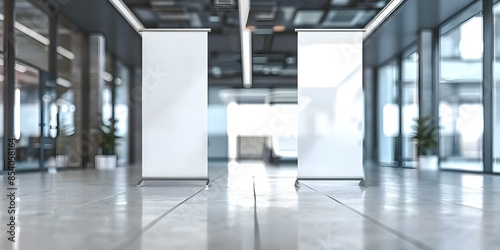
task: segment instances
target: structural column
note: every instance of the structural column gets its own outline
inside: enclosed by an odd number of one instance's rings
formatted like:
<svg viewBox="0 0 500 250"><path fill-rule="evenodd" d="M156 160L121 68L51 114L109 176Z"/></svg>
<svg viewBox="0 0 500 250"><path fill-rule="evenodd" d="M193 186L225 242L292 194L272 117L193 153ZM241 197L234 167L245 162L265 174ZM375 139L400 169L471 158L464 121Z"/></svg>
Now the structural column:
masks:
<svg viewBox="0 0 500 250"><path fill-rule="evenodd" d="M86 86L83 92L86 97L87 102L82 104L86 109L84 123L86 125L82 132L82 143L81 147L82 155L82 163L84 167L94 167L94 159L98 152L98 137L95 131L101 120L101 114L102 100L101 95L104 83L103 74L105 70L105 38L99 34L90 34L88 40L88 63L88 76L88 83L84 82Z"/></svg>
<svg viewBox="0 0 500 250"><path fill-rule="evenodd" d="M437 116L434 111L433 107L436 105L434 95L434 80L433 75L434 73L433 68L434 64L433 49L433 37L434 35L432 29L424 29L419 31L418 38L418 70L418 90L419 112L419 117L433 117Z"/></svg>
<svg viewBox="0 0 500 250"><path fill-rule="evenodd" d="M3 21L4 28L3 46L4 54L4 88L3 90L4 94L3 98L4 102L3 105L4 109L3 138L3 146L2 148L8 145L8 138L14 138L14 116L15 94L15 41L14 19L15 1L9 0L4 0L4 23ZM6 153L5 155L6 150L4 148L2 153L4 164L3 170L7 172L8 160Z"/></svg>
<svg viewBox="0 0 500 250"><path fill-rule="evenodd" d="M493 115L493 104L494 98L493 94L494 86L494 59L495 61L494 30L493 0L483 0L483 47L484 45L483 54L483 85L482 89L483 93L483 115L484 119L483 142L483 155L482 155L484 167L484 172L489 173L493 172Z"/></svg>
<svg viewBox="0 0 500 250"><path fill-rule="evenodd" d="M364 134L363 146L364 156L364 162L375 162L375 158L376 152L375 153L376 144L375 140L376 136L376 125L375 118L376 110L375 99L376 94L375 85L375 69L371 68L364 68L363 81L363 89L365 96L365 120L366 124Z"/></svg>
<svg viewBox="0 0 500 250"><path fill-rule="evenodd" d="M419 31L417 40L418 60L418 107L419 117L430 117L435 123L439 123L438 93L439 73L439 35L436 30L428 29L423 29ZM434 151L435 155L439 153L439 150L437 147Z"/></svg>

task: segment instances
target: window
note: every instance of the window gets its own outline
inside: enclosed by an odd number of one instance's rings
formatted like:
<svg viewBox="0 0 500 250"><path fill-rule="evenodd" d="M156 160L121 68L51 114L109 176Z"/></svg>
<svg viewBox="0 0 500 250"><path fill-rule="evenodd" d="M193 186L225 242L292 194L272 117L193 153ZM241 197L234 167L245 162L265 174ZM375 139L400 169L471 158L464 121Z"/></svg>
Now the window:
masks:
<svg viewBox="0 0 500 250"><path fill-rule="evenodd" d="M500 55L500 3L495 4L493 9L494 15L494 31L495 57L494 68L493 103L493 162L493 171L500 174L500 59L499 61Z"/></svg>
<svg viewBox="0 0 500 250"><path fill-rule="evenodd" d="M116 68L116 74L117 76L114 81L115 87L115 93L116 95L114 107L115 111L116 129L117 129L116 134L120 137L117 141L116 151L118 158L119 163L124 164L129 163L129 97L130 75L130 71L128 67L119 61L117 61Z"/></svg>
<svg viewBox="0 0 500 250"><path fill-rule="evenodd" d="M441 52L440 65L439 99L440 147L441 168L474 171L483 171L482 157L483 115L482 88L482 57L483 51L482 18L481 13L471 17L449 30L440 37Z"/></svg>
<svg viewBox="0 0 500 250"><path fill-rule="evenodd" d="M378 99L377 111L378 119L378 158L381 165L395 165L396 163L395 157L396 141L399 134L399 108L397 102L397 85L396 87L398 71L397 63L393 62L379 68L377 91Z"/></svg>
<svg viewBox="0 0 500 250"><path fill-rule="evenodd" d="M417 51L402 59L402 80L401 84L402 90L402 121L403 151L403 166L408 167L416 167L416 150L412 136L413 132L412 128L415 123L415 119L418 118L418 110L419 112L418 103L418 56Z"/></svg>
<svg viewBox="0 0 500 250"><path fill-rule="evenodd" d="M69 166L81 166L81 159L78 148L81 135L81 98L82 60L81 62L82 40L82 35L77 28L72 25L69 21L60 15L58 19L58 63L57 94L57 100L59 116L58 126L59 130L57 137L57 154L63 157L60 161L62 165Z"/></svg>

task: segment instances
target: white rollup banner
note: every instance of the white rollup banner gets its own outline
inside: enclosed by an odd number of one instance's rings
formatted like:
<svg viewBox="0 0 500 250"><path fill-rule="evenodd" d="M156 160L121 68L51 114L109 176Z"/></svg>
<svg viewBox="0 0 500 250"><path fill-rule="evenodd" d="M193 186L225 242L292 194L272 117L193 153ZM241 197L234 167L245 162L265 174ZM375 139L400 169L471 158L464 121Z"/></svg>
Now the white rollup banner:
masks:
<svg viewBox="0 0 500 250"><path fill-rule="evenodd" d="M207 99L208 77L208 30L146 30L142 31L143 46L142 128L143 140L142 174L144 179L208 179L207 148Z"/></svg>
<svg viewBox="0 0 500 250"><path fill-rule="evenodd" d="M364 99L362 87L362 30L334 30L330 31L298 30L298 99L299 103L298 120L298 179L360 179L364 179L363 162L364 108Z"/></svg>

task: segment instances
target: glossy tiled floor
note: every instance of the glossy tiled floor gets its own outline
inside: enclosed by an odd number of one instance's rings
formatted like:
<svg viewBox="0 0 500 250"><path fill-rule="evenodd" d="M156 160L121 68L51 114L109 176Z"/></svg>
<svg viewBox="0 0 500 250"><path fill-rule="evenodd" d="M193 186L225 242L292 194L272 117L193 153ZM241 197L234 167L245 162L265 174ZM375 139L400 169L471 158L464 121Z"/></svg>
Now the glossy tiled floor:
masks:
<svg viewBox="0 0 500 250"><path fill-rule="evenodd" d="M155 249L193 250L284 249L288 250L343 249L500 249L500 176L454 173L424 173L408 169L374 168L367 171L370 187L359 187L357 182L303 182L299 190L293 186L295 171L293 167L267 168L257 163L239 164L212 164L209 171L213 182L209 189L204 189L204 182L150 182L144 187L134 186L140 179L140 168L120 168L115 171L67 171L54 174L31 173L18 175L19 196L17 200L17 243L7 241L6 229L8 201L6 197L6 179L3 178L0 219L2 224L0 249L33 250L114 249L118 250Z"/></svg>

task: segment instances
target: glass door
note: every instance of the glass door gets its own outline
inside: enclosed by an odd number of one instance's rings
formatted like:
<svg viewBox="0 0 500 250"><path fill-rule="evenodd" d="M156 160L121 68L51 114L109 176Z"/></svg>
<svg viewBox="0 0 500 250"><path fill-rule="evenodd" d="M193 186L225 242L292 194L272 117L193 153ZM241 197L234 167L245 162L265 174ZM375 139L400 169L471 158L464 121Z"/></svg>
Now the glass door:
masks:
<svg viewBox="0 0 500 250"><path fill-rule="evenodd" d="M41 137L41 150L40 167L52 170L59 166L58 162L56 160L56 154L57 150L56 143L56 139L59 133L58 118L58 108L57 101L58 103L56 88L56 82L53 80L49 80L47 72L42 71L40 75L40 82L42 82L41 89L41 99L42 103L40 112L42 123L40 123Z"/></svg>
<svg viewBox="0 0 500 250"><path fill-rule="evenodd" d="M441 168L446 169L464 170L482 172L483 168L482 154L483 150L483 131L484 121L483 117L482 78L482 38L482 15L478 14L455 27L440 37L441 49L439 94L440 156Z"/></svg>
<svg viewBox="0 0 500 250"><path fill-rule="evenodd" d="M16 83L14 111L14 132L17 143L17 168L20 170L40 170L56 164L56 148L55 139L58 133L58 124L57 120L58 112L56 94L55 82L48 81L48 74L45 72L18 61L15 66L16 74Z"/></svg>
<svg viewBox="0 0 500 250"><path fill-rule="evenodd" d="M398 96L397 94L398 68L396 62L392 62L380 68L378 74L378 85L377 89L378 101L377 105L378 125L378 159L380 164L384 166L397 166L398 162L397 161L396 146L399 133L399 107L397 101Z"/></svg>
<svg viewBox="0 0 500 250"><path fill-rule="evenodd" d="M493 172L500 173L500 60L499 62L500 54L500 3L495 4L493 9L494 15L494 27L495 51L494 74L494 80L493 93L494 97L493 102L493 160Z"/></svg>
<svg viewBox="0 0 500 250"><path fill-rule="evenodd" d="M14 115L14 133L17 147L16 152L17 160L16 165L18 170L31 170L40 168L41 151L40 128L40 90L40 74L38 69L26 65L16 61L15 70L16 73L15 78L15 94Z"/></svg>

